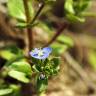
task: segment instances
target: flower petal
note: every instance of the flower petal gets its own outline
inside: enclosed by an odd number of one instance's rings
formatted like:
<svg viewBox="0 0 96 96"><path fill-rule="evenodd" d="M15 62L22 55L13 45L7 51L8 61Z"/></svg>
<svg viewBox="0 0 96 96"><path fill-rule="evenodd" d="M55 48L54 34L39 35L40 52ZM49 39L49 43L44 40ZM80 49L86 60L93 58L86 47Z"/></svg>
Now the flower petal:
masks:
<svg viewBox="0 0 96 96"><path fill-rule="evenodd" d="M42 49L35 48L32 52L28 53L33 57L37 59L46 59L52 51L53 50L49 47L46 47ZM40 52L42 52L42 55L40 55Z"/></svg>
<svg viewBox="0 0 96 96"><path fill-rule="evenodd" d="M46 47L41 50L44 52L50 54L52 52L52 48L50 47Z"/></svg>

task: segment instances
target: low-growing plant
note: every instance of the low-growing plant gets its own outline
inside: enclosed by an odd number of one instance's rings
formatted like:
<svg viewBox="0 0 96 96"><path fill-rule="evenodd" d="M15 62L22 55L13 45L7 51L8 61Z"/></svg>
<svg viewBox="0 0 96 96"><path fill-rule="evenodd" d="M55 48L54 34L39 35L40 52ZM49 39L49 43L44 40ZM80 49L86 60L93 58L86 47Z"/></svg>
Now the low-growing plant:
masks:
<svg viewBox="0 0 96 96"><path fill-rule="evenodd" d="M85 20L85 16L89 16L90 13L86 12L86 10L90 4L91 0L65 0L64 4L64 8L65 14L64 18L67 17L65 18L69 21L66 23L62 23L60 27L49 42L46 44L39 47L41 48L35 48L34 42L33 27L37 26L42 28L44 30L49 31L46 33L51 34L50 32L52 31L46 23L45 25L45 22L39 20L38 17L41 13L46 14L42 12L43 9L49 6L50 7L58 1L54 0L8 0L8 10L9 16L12 16L15 20L16 18L17 23L15 27L21 29L26 29L27 40L27 44L25 49L23 50L18 48L18 46L8 46L0 51L0 56L6 60L6 62L0 71L1 71L0 76L1 76L0 81L0 96L21 96L20 92L22 83L34 83L36 90L38 96L45 92L47 88L48 84L48 79L52 76L56 76L58 73L60 69L60 57L57 57L61 54L67 49L74 46L74 41L70 37L63 35L65 34L60 35L65 28L67 28L69 23L72 22L84 22ZM18 83L11 83L6 82L5 78L8 78L6 77L10 77L18 81ZM37 2L38 7L36 10L35 7L33 7L35 1L36 4ZM58 41L63 43L54 42L57 38L57 42ZM34 81L36 82L31 82Z"/></svg>

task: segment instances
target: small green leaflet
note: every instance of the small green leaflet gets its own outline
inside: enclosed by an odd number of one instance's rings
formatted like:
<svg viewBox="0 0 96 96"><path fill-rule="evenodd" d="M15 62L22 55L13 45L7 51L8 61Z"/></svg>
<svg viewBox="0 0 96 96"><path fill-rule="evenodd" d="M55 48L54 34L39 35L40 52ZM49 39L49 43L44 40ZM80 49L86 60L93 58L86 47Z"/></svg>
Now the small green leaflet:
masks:
<svg viewBox="0 0 96 96"><path fill-rule="evenodd" d="M13 78L18 80L24 83L29 83L29 79L27 78L25 73L13 70L12 70L10 71L9 71L8 75Z"/></svg>
<svg viewBox="0 0 96 96"><path fill-rule="evenodd" d="M5 88L7 89L0 89L0 96L3 96L4 94L4 96L13 92L14 91L10 88Z"/></svg>
<svg viewBox="0 0 96 96"><path fill-rule="evenodd" d="M8 0L8 10L10 15L17 19L22 21L26 21L25 10L24 9L23 0ZM30 15L31 19L32 18L34 13L31 0L28 0L28 4Z"/></svg>
<svg viewBox="0 0 96 96"><path fill-rule="evenodd" d="M66 11L72 14L76 13L74 11L73 4L73 0L66 0L65 3L65 5L64 6Z"/></svg>

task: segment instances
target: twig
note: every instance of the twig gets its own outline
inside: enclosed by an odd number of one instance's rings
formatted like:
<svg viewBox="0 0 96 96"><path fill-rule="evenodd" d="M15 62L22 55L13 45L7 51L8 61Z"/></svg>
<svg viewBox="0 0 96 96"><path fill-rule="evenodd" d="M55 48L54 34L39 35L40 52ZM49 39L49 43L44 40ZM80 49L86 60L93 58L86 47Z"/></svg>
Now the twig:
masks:
<svg viewBox="0 0 96 96"><path fill-rule="evenodd" d="M34 24L35 21L41 12L44 7L45 4L43 2L39 4L39 8L36 14L32 20L31 20L30 24Z"/></svg>
<svg viewBox="0 0 96 96"><path fill-rule="evenodd" d="M45 46L43 47L48 46L54 42L63 31L63 30L69 26L67 25L69 24L65 23L61 26L60 27L57 31L55 35L53 37L48 43L44 45Z"/></svg>

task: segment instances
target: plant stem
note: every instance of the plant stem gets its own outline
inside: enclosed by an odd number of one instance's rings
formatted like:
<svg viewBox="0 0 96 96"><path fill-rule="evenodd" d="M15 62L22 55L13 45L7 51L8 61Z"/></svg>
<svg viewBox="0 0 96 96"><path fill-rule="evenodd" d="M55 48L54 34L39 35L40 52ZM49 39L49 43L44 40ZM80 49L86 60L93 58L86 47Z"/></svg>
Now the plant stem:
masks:
<svg viewBox="0 0 96 96"><path fill-rule="evenodd" d="M33 46L33 33L30 27L27 27L27 34L28 40L26 41L27 43L28 44L26 49L27 53L31 50L32 50ZM25 12L26 18L26 22L29 23L31 19L28 5L28 0L23 0Z"/></svg>
<svg viewBox="0 0 96 96"><path fill-rule="evenodd" d="M25 11L26 16L26 20L28 24L34 24L35 21L41 12L44 7L45 3L44 5L44 2L40 3L40 7L33 19L31 21L30 14L28 4L28 0L23 0ZM27 48L26 49L27 53L31 50L32 50L34 44L33 39L33 33L30 27L27 27L27 34L28 40L26 40L27 44Z"/></svg>
<svg viewBox="0 0 96 96"><path fill-rule="evenodd" d="M44 7L45 4L42 2L42 4L41 2L38 10L36 14L30 23L31 24L33 24L41 12Z"/></svg>
<svg viewBox="0 0 96 96"><path fill-rule="evenodd" d="M44 45L44 47L48 46L54 42L63 31L64 29L68 27L68 24L66 23L64 23L57 31L55 35L53 37L48 43Z"/></svg>

